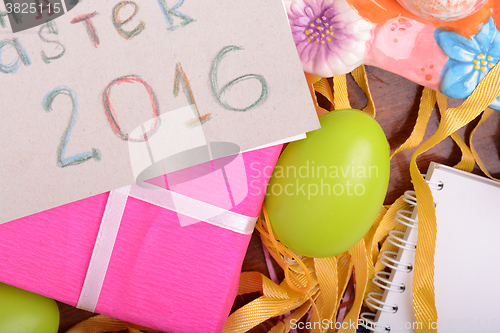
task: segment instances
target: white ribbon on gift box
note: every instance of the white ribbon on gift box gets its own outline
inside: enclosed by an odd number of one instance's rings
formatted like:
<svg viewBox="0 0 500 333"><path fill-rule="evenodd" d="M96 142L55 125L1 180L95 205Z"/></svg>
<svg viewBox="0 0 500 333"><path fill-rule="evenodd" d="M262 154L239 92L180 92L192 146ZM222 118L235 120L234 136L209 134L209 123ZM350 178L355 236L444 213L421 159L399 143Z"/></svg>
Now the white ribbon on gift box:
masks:
<svg viewBox="0 0 500 333"><path fill-rule="evenodd" d="M128 197L132 197L195 219L242 234L248 235L252 233L258 217L250 217L229 211L225 209L159 187L151 188L153 185L144 183L141 186L134 184L110 192L98 234L78 303L76 308L94 312L99 298L115 242Z"/></svg>

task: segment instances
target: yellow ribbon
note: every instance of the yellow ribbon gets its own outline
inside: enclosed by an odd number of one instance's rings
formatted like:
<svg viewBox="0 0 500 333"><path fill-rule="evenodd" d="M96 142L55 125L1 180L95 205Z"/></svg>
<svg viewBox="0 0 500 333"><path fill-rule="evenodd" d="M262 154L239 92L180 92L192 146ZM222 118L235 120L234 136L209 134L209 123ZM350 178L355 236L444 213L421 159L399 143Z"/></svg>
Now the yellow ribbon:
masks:
<svg viewBox="0 0 500 333"><path fill-rule="evenodd" d="M257 223L256 228L260 233L263 244L268 248L271 255L284 271L285 279L279 286L260 273L242 273L238 293L261 292L262 296L233 313L226 322L223 332L244 332L269 319L293 311L291 315L272 328L270 332L289 332L291 320L299 318L309 311L312 311L311 323L315 323L312 332L326 332L330 329L321 324L325 321L334 325L343 295L355 269L356 286L354 303L344 319L340 332L356 332L352 324L357 322L369 280L373 277L374 259L373 254L378 242L384 237L376 230L385 230L387 234L389 230L383 218L387 210L384 206L375 222L376 227L383 221L383 228L374 227L368 232L367 236L346 253L330 258L300 258L277 240L273 233L264 206L263 214ZM329 81L306 73L312 97L319 115L330 112L318 105L317 93L321 95L337 109L351 108L347 93L347 81L344 75L331 78L335 89L332 93ZM364 110L374 117L375 109L363 66L353 71L353 76L367 96L368 102Z"/></svg>
<svg viewBox="0 0 500 333"><path fill-rule="evenodd" d="M412 132L406 141L391 155L391 160L394 155L400 152L417 147L422 141L424 137L428 122L433 110L434 106L436 103L436 96L434 91L429 88L425 87L423 91L420 103L418 115L416 123Z"/></svg>
<svg viewBox="0 0 500 333"><path fill-rule="evenodd" d="M239 295L252 292L260 292L262 296L239 309L230 316L225 324L223 332L245 332L271 318L293 311L291 315L268 331L274 333L289 332L291 327L291 320L301 318L306 313L312 309L311 327L315 328L310 332L328 332L334 325L341 301L354 271L356 284L355 297L354 303L341 324L342 329L338 332L355 332L354 326L357 322L370 276L368 266L373 265L371 255L372 240L381 236L376 233L377 228L373 229L350 250L336 257L324 258L302 258L296 255L275 238L271 228L265 207L263 207L263 215L259 218L256 227L260 234L262 240L275 260L285 270L285 279L279 286L262 274L255 272L242 272L238 291ZM383 220L387 209L383 207L375 222L378 226ZM369 248L364 242L369 241Z"/></svg>
<svg viewBox="0 0 500 333"><path fill-rule="evenodd" d="M334 103L334 98L332 89L329 82L327 78L320 78L322 79L318 81L313 84L314 90L318 93L325 97L329 103L333 105Z"/></svg>
<svg viewBox="0 0 500 333"><path fill-rule="evenodd" d="M485 175L486 175L490 178L497 181L500 181L499 179L493 177L489 172L480 157L472 142L473 138L474 135L477 129L489 119L494 112L491 108L487 108L484 112L479 122L475 128L473 130L470 135L470 148L472 152L474 158L476 162Z"/></svg>
<svg viewBox="0 0 500 333"><path fill-rule="evenodd" d="M361 239L354 247L349 250L352 258L355 269L355 278L356 282L355 299L353 306L344 319L341 328L338 332L341 333L355 333L357 328L357 320L359 316L368 280L367 268L368 262L367 254L364 239ZM356 323L355 327L352 323Z"/></svg>
<svg viewBox="0 0 500 333"><path fill-rule="evenodd" d="M381 253L385 251L393 251L397 250L395 246L390 243L385 241L390 231L400 228L401 224L396 220L397 214L401 210L410 210L410 205L403 200L403 196L401 196L388 208L383 207L376 221L369 232L365 237L367 248L370 252L368 254L369 267L368 276L368 281L365 294L365 298L368 293L373 292L381 293L382 292L381 288L374 284L372 280L375 273L385 268L385 267L380 260Z"/></svg>
<svg viewBox="0 0 500 333"><path fill-rule="evenodd" d="M280 285L281 291L273 296L289 302L296 296L295 302L300 303L301 314L313 309L312 321L333 318L354 268L356 278L356 294L355 301L350 311L344 319L344 323L357 320L364 296L369 292L380 290L371 281L375 272L384 268L380 260L380 253L387 250L395 250L394 245L385 241L389 232L403 227L395 220L397 212L401 210L411 210L408 203L404 202L401 197L389 208L383 207L377 219L365 238L348 252L327 261L309 258L299 259L276 240L268 223L257 225L263 241L275 259L285 271L285 281ZM447 98L425 87L420 104L418 119L410 136L402 146L393 154L419 146L423 140L428 121L436 102L442 115L442 120L437 132L416 150L412 157L410 169L419 203L420 228L414 278L414 302L417 321L424 323L423 330L433 331L431 323L438 321L434 303L433 269L433 260L435 240L435 214L430 190L421 176L416 163L417 157L448 136L452 137L462 151L462 161L455 167L470 171L473 167L476 151L469 148L455 132L473 119L500 94L500 85L497 80L499 69L498 65L490 72L473 93L460 107L447 109ZM336 109L351 107L348 100L345 76L333 77L334 91L334 105ZM331 97L328 93L329 85L328 80L320 78L311 85L313 91L321 94L330 101ZM289 331L289 321L285 321L274 328L271 332ZM359 78L367 75L359 68L353 75L358 83ZM272 305L271 294L264 292L262 301ZM298 264L290 265L285 262L284 257L293 258ZM244 309L241 313L235 315L230 321L234 321L248 310ZM329 275L333 282L324 279L324 272ZM478 127L489 117L486 112ZM272 282L266 278L260 277L264 284ZM307 267L307 271L299 268L301 262ZM340 329L340 332L350 332L352 328ZM292 294L285 288L292 289L300 294ZM259 284L255 275L254 286ZM374 102L370 97L368 105ZM273 311L282 314L286 311Z"/></svg>
<svg viewBox="0 0 500 333"><path fill-rule="evenodd" d="M475 164L474 155L469 148L456 132L450 135L451 137L459 147L461 150L462 156L460 162L453 167L468 172L472 172ZM442 112L447 110L447 97L441 93L435 92L437 97L438 109Z"/></svg>
<svg viewBox="0 0 500 333"><path fill-rule="evenodd" d="M264 206L263 214L257 223L256 228L260 232L262 241L268 248L270 253L276 261L285 271L286 278L279 286L262 274L253 272L247 273L242 273L238 294L260 291L262 296L233 313L226 322L223 332L244 332L271 318L293 311L291 315L272 328L270 332L289 332L291 325L291 320L300 318L306 313L312 309L313 313L311 323L315 323L312 332L326 332L334 326L337 313L354 267L356 271L356 299L351 309L344 319L344 323L352 323L357 321L361 307L368 279L367 272L368 257L364 239L349 251L336 257L324 258L301 258L289 250L276 239L270 226L266 211ZM354 332L351 325L343 325L349 328L341 332Z"/></svg>
<svg viewBox="0 0 500 333"><path fill-rule="evenodd" d="M335 110L345 109L349 109L351 108L348 96L346 76L344 75L338 75L340 76L335 76L333 77L334 87L334 102Z"/></svg>
<svg viewBox="0 0 500 333"><path fill-rule="evenodd" d="M346 75L341 75L332 77L331 80L334 88L332 93L332 88L330 84L330 80L326 78L322 78L305 72L311 95L315 105L317 113L319 117L329 112L332 108L330 107L321 107L316 94L322 95L325 99L335 110L351 108L348 95L347 82ZM363 110L373 117L376 115L376 110L369 86L365 68L365 66L361 65L353 70L351 74L356 82L365 94L368 101ZM325 102L321 104L325 106Z"/></svg>
<svg viewBox="0 0 500 333"><path fill-rule="evenodd" d="M500 95L500 67L498 63L486 76L462 105L456 108L451 108L442 113L442 119L436 133L419 147L414 153L411 160L410 169L411 176L415 189L418 203L419 229L415 259L415 268L413 278L413 299L416 321L423 324L417 329L417 333L426 332L438 332L434 325L437 321L437 314L435 306L434 283L434 256L436 237L436 224L435 209L431 191L422 176L416 162L417 157L476 118L480 113Z"/></svg>
<svg viewBox="0 0 500 333"><path fill-rule="evenodd" d="M96 333L102 331L116 331L127 330L131 333L141 333L141 331L154 331L148 328L136 325L102 315L97 315L77 324L67 331L66 333Z"/></svg>
<svg viewBox="0 0 500 333"><path fill-rule="evenodd" d="M365 66L361 65L352 71L351 74L358 85L363 91L367 97L368 101L366 106L363 110L375 118L376 114L376 110L374 102L371 93L368 83L368 79L366 73Z"/></svg>
<svg viewBox="0 0 500 333"><path fill-rule="evenodd" d="M330 103L333 104L333 99L331 89L329 89L329 84L326 78L322 78L305 72L305 75L307 80L310 93L315 106L318 117L320 117L330 111L320 106L317 98L316 93L317 92L325 96Z"/></svg>

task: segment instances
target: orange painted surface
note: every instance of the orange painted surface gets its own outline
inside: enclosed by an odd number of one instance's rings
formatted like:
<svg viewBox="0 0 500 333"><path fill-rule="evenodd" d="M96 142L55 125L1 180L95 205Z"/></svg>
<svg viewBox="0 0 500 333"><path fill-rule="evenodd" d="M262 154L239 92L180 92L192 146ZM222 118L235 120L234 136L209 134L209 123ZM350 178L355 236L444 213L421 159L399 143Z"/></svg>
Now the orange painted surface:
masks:
<svg viewBox="0 0 500 333"><path fill-rule="evenodd" d="M491 9L492 13L492 16L494 19L495 24L497 28L500 32L500 1L498 0L494 1Z"/></svg>
<svg viewBox="0 0 500 333"><path fill-rule="evenodd" d="M405 9L395 0L347 0L348 3L363 17L376 24L379 24L391 19L401 16L413 19L418 21L423 20L409 12Z"/></svg>
<svg viewBox="0 0 500 333"><path fill-rule="evenodd" d="M389 20L400 16L418 21L427 24L432 24L437 28L441 28L453 31L467 37L477 34L480 27L487 21L492 15L498 28L500 24L500 0L489 0L480 10L466 18L450 22L440 22L430 21L415 15L405 9L395 0L346 0L364 18L376 24L381 24Z"/></svg>

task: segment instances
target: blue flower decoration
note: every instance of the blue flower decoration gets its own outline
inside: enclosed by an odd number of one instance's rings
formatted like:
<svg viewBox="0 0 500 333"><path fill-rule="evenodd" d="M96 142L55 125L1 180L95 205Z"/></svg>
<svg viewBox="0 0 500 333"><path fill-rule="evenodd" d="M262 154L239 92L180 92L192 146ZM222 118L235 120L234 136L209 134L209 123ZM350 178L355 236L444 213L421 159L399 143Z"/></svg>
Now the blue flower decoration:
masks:
<svg viewBox="0 0 500 333"><path fill-rule="evenodd" d="M436 30L434 36L437 43L450 59L446 62L441 75L441 92L449 97L461 99L466 98L470 95L479 83L496 64L500 59L500 34L494 24L493 18L490 18L481 31L476 35L468 39L453 32ZM489 106L493 109L500 110L500 96Z"/></svg>

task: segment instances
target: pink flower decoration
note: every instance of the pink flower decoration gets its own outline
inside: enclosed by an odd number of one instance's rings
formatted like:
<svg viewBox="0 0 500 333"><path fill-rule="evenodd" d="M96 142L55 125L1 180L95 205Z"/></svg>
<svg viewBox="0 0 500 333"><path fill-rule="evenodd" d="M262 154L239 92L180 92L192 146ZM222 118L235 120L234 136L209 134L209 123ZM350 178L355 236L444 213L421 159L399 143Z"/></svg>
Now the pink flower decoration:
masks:
<svg viewBox="0 0 500 333"><path fill-rule="evenodd" d="M304 70L309 73L324 77L345 74L363 63L368 41L371 37L371 31L374 25L365 20L344 0L293 0L285 2L293 36Z"/></svg>

